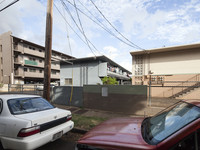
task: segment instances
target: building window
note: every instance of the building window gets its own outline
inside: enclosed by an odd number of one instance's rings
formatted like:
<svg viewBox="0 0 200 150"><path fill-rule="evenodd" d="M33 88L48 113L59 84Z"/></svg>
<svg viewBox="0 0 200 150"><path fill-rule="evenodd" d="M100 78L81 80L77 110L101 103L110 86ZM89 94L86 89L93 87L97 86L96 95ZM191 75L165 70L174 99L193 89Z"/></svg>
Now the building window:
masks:
<svg viewBox="0 0 200 150"><path fill-rule="evenodd" d="M35 48L31 46L29 46L29 49L34 50L35 50Z"/></svg>
<svg viewBox="0 0 200 150"><path fill-rule="evenodd" d="M39 52L42 52L41 48L40 50L39 48Z"/></svg>
<svg viewBox="0 0 200 150"><path fill-rule="evenodd" d="M36 72L36 69L30 68L29 67L29 72Z"/></svg>
<svg viewBox="0 0 200 150"><path fill-rule="evenodd" d="M2 45L0 45L0 52L2 52Z"/></svg>
<svg viewBox="0 0 200 150"><path fill-rule="evenodd" d="M143 85L143 81L142 78L143 80L142 76L139 76L135 77L135 85Z"/></svg>
<svg viewBox="0 0 200 150"><path fill-rule="evenodd" d="M3 64L3 58L1 56L1 64Z"/></svg>
<svg viewBox="0 0 200 150"><path fill-rule="evenodd" d="M158 77L158 81L162 81L161 82L165 79L162 77Z"/></svg>
<svg viewBox="0 0 200 150"><path fill-rule="evenodd" d="M72 85L72 78L65 78L65 85Z"/></svg>
<svg viewBox="0 0 200 150"><path fill-rule="evenodd" d="M35 61L35 58L29 57L29 60L34 61Z"/></svg>
<svg viewBox="0 0 200 150"><path fill-rule="evenodd" d="M27 72L27 68L24 68L24 72Z"/></svg>
<svg viewBox="0 0 200 150"><path fill-rule="evenodd" d="M156 81L156 77L151 77L151 81L154 82Z"/></svg>
<svg viewBox="0 0 200 150"><path fill-rule="evenodd" d="M51 74L56 75L56 71L51 71Z"/></svg>
<svg viewBox="0 0 200 150"><path fill-rule="evenodd" d="M51 53L53 54L51 55L56 57L57 55L55 53Z"/></svg>
<svg viewBox="0 0 200 150"><path fill-rule="evenodd" d="M41 58L39 61L41 64L43 62Z"/></svg>
<svg viewBox="0 0 200 150"><path fill-rule="evenodd" d="M23 44L24 48L28 48L28 47L25 43L24 46Z"/></svg>
<svg viewBox="0 0 200 150"><path fill-rule="evenodd" d="M38 71L41 73L44 71L40 70Z"/></svg>

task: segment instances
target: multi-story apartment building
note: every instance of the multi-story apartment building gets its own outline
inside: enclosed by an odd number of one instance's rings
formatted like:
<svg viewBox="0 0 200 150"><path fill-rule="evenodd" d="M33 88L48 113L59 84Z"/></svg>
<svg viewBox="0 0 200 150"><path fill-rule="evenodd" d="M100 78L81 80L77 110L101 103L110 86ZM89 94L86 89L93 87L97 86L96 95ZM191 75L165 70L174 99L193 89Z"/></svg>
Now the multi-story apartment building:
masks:
<svg viewBox="0 0 200 150"><path fill-rule="evenodd" d="M105 56L97 56L95 57L88 57L76 59L72 59L69 61L73 63L73 65L63 61L61 63L60 80L60 84L62 85L66 85L70 86L71 85L75 86L92 85L102 84L102 80L101 79L105 77L112 77L116 78L120 85L127 84L131 83L131 78L129 75L132 73L115 62Z"/></svg>
<svg viewBox="0 0 200 150"><path fill-rule="evenodd" d="M43 82L44 74L44 68L45 48L42 46L20 38L13 36L11 32L7 32L1 35L0 36L0 83L9 84L16 84L37 83L41 83ZM69 59L74 58L74 57L52 50L52 56L51 61L52 59L51 70L51 82L56 82L60 80L60 65L59 60L65 60ZM53 63L56 62L58 63Z"/></svg>

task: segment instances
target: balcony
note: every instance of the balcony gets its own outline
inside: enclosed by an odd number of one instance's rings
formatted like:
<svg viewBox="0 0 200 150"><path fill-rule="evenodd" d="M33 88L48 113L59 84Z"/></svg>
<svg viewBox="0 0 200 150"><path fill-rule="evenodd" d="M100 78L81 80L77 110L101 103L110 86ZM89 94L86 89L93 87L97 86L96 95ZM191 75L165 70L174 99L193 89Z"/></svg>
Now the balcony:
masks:
<svg viewBox="0 0 200 150"><path fill-rule="evenodd" d="M14 64L18 65L22 65L23 64L23 60L17 57L18 58L14 58Z"/></svg>
<svg viewBox="0 0 200 150"><path fill-rule="evenodd" d="M56 74L51 74L51 79L60 79L60 74L58 73Z"/></svg>
<svg viewBox="0 0 200 150"><path fill-rule="evenodd" d="M59 64L55 65L56 64L51 64L51 69L56 70L60 70L60 65Z"/></svg>
<svg viewBox="0 0 200 150"><path fill-rule="evenodd" d="M33 72L24 72L24 76L26 77L35 78L43 78L44 76L44 74L43 73Z"/></svg>
<svg viewBox="0 0 200 150"><path fill-rule="evenodd" d="M19 69L18 69L14 71L14 76L17 77L23 77L24 75L23 71Z"/></svg>
<svg viewBox="0 0 200 150"><path fill-rule="evenodd" d="M24 53L28 54L29 55L38 56L36 57L44 58L45 56L44 52L40 52L35 50L32 50L28 48L24 48Z"/></svg>
<svg viewBox="0 0 200 150"><path fill-rule="evenodd" d="M43 73L39 73L38 71L34 72L24 72L24 76L26 77L33 78L44 78L44 74ZM60 74L58 73L54 74L51 74L51 79L60 79Z"/></svg>
<svg viewBox="0 0 200 150"><path fill-rule="evenodd" d="M114 72L108 70L107 72L108 76L114 77L118 79L125 80L130 80L130 76L129 78L126 74L122 74Z"/></svg>
<svg viewBox="0 0 200 150"><path fill-rule="evenodd" d="M126 72L119 68L118 67L108 66L107 68L107 72L108 76L114 77L118 79L125 80L129 80L130 78L127 73L128 72Z"/></svg>
<svg viewBox="0 0 200 150"><path fill-rule="evenodd" d="M16 46L14 43L13 47L15 52L22 53L23 53L23 47L22 46L18 44Z"/></svg>

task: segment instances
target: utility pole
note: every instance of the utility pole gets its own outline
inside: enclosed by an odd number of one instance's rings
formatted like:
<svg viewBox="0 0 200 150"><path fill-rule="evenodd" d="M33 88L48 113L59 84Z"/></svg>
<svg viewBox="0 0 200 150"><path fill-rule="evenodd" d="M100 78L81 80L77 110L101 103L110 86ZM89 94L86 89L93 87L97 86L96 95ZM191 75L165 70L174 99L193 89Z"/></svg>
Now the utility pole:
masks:
<svg viewBox="0 0 200 150"><path fill-rule="evenodd" d="M50 89L51 73L51 61L52 45L52 27L53 11L53 0L48 0L47 2L47 6L46 23L46 28L45 45L45 57L44 74L44 82L43 97L49 101L50 101Z"/></svg>

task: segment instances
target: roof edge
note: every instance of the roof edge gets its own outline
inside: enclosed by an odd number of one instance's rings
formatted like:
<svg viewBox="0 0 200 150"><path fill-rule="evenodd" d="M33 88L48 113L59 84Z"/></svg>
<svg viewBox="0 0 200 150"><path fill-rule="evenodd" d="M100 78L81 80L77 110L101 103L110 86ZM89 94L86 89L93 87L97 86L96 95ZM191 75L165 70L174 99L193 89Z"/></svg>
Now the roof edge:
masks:
<svg viewBox="0 0 200 150"><path fill-rule="evenodd" d="M162 52L173 51L180 50L184 50L190 48L188 49L200 48L200 43L194 43L196 44L182 45L177 46L165 47L152 49L140 51L134 51L130 52L131 55L146 54L155 53Z"/></svg>

